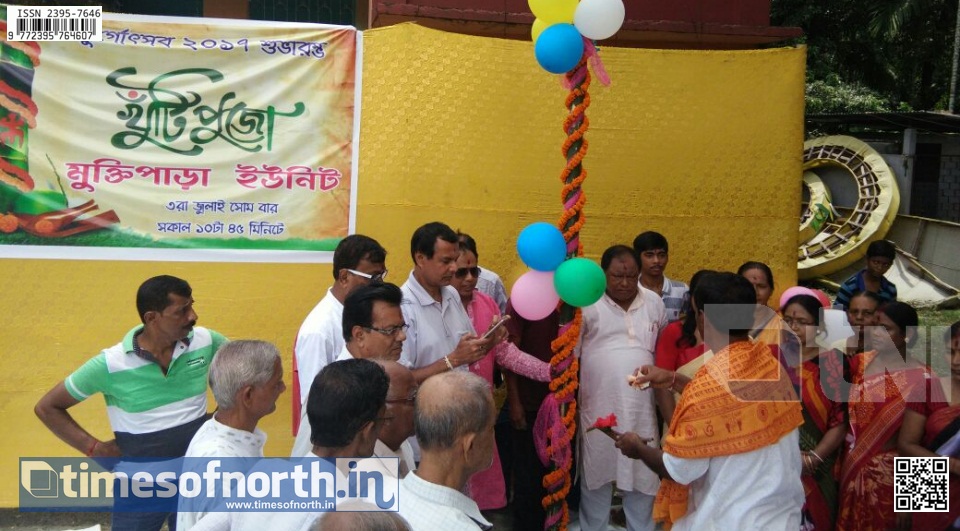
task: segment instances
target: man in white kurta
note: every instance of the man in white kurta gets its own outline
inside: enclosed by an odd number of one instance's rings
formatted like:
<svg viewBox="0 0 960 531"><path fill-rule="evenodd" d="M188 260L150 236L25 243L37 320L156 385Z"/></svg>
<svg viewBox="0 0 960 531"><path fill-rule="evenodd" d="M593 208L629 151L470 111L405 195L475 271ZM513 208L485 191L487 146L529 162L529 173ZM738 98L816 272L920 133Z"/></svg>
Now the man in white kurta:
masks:
<svg viewBox="0 0 960 531"><path fill-rule="evenodd" d="M300 404L306 404L308 391L314 378L324 366L332 362L341 351L345 342L342 329L343 301L353 290L374 280L382 281L386 273L385 262L386 251L374 239L361 235L352 235L342 239L334 252L333 285L308 315L299 329L294 350L295 362L295 376L299 393L292 398Z"/></svg>
<svg viewBox="0 0 960 531"><path fill-rule="evenodd" d="M378 282L364 285L356 288L345 298L341 318L341 338L344 334L344 327L348 332L347 339L336 357L336 361L352 359L390 360L395 361L399 359L406 328L400 308L401 301L403 296L401 290L395 284ZM291 457L305 457L312 449L310 424L306 421L306 407L291 453Z"/></svg>
<svg viewBox="0 0 960 531"><path fill-rule="evenodd" d="M605 251L601 263L607 275L607 291L597 303L582 309L583 321L579 345L581 374L579 406L581 427L584 431L599 418L615 414L618 422L616 431L630 431L655 441L658 437L653 389L638 390L629 386L626 379L639 366L653 363L655 343L660 329L667 324L662 300L654 292L638 287L639 266L632 249L625 246L615 246ZM595 430L582 435L580 458L582 466L580 518L581 528L585 531L607 529L614 484L622 492L628 528L632 530L654 529L651 514L653 499L659 487L658 476L640 461L623 456L609 437L600 431Z"/></svg>
<svg viewBox="0 0 960 531"><path fill-rule="evenodd" d="M236 340L221 347L211 365L209 375L214 396L218 404L218 410L213 417L203 424L192 439L184 457L188 458L262 458L267 435L256 426L263 416L274 411L279 394L284 390L282 362L277 347L264 341L248 340ZM207 514L203 511L189 511L184 505L177 515L177 529L187 531ZM252 388L253 392L247 393Z"/></svg>

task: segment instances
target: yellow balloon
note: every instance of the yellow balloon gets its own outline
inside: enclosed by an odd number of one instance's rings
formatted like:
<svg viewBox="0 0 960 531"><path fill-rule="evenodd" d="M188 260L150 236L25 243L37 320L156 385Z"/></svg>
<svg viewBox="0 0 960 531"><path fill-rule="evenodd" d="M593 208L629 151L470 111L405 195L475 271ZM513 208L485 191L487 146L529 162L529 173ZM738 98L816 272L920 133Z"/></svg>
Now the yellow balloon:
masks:
<svg viewBox="0 0 960 531"><path fill-rule="evenodd" d="M537 19L542 20L547 26L558 23L572 23L579 0L529 0L529 4L531 11Z"/></svg>
<svg viewBox="0 0 960 531"><path fill-rule="evenodd" d="M532 40L535 44L540 35L550 24L545 22L540 19L535 19L532 25L531 30L531 34Z"/></svg>

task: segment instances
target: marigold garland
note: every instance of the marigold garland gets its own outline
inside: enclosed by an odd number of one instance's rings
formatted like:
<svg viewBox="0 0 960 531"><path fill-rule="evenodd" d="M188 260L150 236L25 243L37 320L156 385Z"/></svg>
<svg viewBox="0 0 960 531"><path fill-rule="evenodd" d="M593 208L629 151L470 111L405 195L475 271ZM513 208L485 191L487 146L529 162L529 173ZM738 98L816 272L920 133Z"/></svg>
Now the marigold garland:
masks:
<svg viewBox="0 0 960 531"><path fill-rule="evenodd" d="M582 318L580 309L561 304L561 332L551 345L554 355L551 360L551 375L550 390L555 396L564 430L551 431L547 438L546 450L552 468L543 476L543 484L548 494L541 500L547 514L543 527L548 530L566 530L569 523L569 511L566 500L572 484L570 473L572 464L570 446L576 433L577 407L575 393L579 385L578 378L579 362L574 355L574 349L579 338ZM587 152L588 143L584 136L589 126L586 110L590 103L589 93L590 75L587 66L588 57L585 53L576 67L565 75L563 83L570 90L565 102L569 112L562 125L567 137L561 148L567 162L560 176L562 182L561 199L564 209L557 222L567 243L567 258L583 256L583 249L579 234L585 222L583 211L586 199L581 187L587 175L581 163Z"/></svg>

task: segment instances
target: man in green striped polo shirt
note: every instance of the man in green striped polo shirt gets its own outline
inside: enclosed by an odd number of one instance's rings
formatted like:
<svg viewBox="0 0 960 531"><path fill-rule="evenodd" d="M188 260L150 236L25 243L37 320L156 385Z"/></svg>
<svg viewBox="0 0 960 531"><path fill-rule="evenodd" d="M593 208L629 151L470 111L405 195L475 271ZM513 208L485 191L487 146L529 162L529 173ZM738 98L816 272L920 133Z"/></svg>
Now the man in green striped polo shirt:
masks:
<svg viewBox="0 0 960 531"><path fill-rule="evenodd" d="M142 324L129 331L120 343L103 351L88 361L40 399L35 408L36 414L52 432L69 445L91 457L183 457L194 434L207 419L207 402L206 393L208 368L217 350L227 340L220 333L196 326L197 315L193 308L192 290L187 282L175 277L164 275L148 279L138 289L136 303ZM108 415L115 439L101 442L77 423L68 412L69 408L98 392L104 395ZM137 529L159 529L168 515L160 513L114 513L114 529L125 529L134 525L133 518L140 524L156 521L156 526L148 525Z"/></svg>

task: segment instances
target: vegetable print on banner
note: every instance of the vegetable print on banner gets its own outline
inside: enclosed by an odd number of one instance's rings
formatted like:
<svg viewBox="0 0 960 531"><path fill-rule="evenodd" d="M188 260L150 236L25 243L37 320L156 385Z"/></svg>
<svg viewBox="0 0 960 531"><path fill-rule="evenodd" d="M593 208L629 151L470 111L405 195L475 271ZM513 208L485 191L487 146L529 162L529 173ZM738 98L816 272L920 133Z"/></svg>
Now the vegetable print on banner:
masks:
<svg viewBox="0 0 960 531"><path fill-rule="evenodd" d="M0 252L6 257L290 262L329 261L337 242L351 231L354 217L355 119L358 104L356 76L359 36L353 27L108 15L104 21L102 42L0 42ZM0 21L6 34L6 16Z"/></svg>

